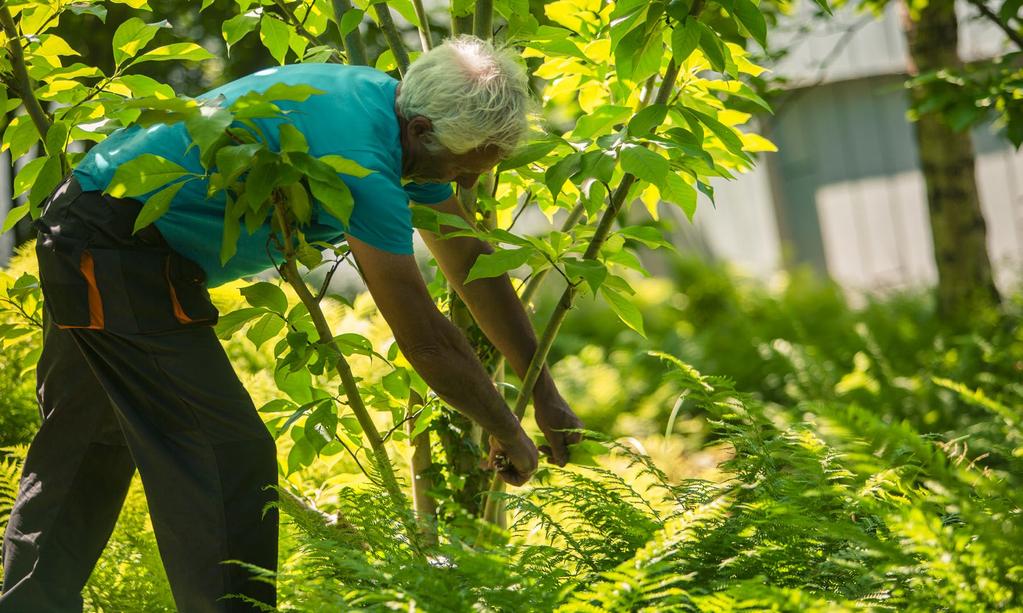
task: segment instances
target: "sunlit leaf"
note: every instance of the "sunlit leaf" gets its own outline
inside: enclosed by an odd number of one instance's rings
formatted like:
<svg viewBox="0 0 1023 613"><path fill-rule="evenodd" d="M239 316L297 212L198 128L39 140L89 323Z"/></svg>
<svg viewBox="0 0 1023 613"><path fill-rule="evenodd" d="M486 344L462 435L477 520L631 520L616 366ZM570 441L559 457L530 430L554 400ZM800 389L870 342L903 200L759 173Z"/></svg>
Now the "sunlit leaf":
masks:
<svg viewBox="0 0 1023 613"><path fill-rule="evenodd" d="M170 185L162 189L148 198L138 215L134 224L133 233L137 232L141 229L149 225L168 211L172 200L177 193L183 186L185 182L179 182Z"/></svg>

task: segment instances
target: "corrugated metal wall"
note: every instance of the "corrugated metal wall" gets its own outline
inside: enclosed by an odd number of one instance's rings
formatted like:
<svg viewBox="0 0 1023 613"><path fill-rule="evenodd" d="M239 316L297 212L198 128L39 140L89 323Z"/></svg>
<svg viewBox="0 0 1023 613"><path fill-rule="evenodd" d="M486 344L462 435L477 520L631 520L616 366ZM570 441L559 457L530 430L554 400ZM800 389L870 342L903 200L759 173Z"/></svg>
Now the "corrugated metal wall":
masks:
<svg viewBox="0 0 1023 613"><path fill-rule="evenodd" d="M758 170L735 181L716 184L717 209L703 201L696 218L717 254L740 264L754 274L765 276L779 267L782 241L789 243L795 260L810 263L851 290L870 290L931 284L936 280L923 181L910 123L906 120L907 98L902 87L906 63L896 4L892 4L880 22L847 10L815 30L800 33L795 25L787 36L801 36L790 55L774 69L796 82L816 85L793 90L776 105L776 116L767 119L763 133L778 145L780 152L763 156ZM1002 287L1017 282L1023 247L1023 154L1015 152L1006 140L985 127L973 131L978 186L988 227L989 251ZM1004 43L1002 35L986 23L969 19L970 9L961 5L961 56L972 59L996 53Z"/></svg>

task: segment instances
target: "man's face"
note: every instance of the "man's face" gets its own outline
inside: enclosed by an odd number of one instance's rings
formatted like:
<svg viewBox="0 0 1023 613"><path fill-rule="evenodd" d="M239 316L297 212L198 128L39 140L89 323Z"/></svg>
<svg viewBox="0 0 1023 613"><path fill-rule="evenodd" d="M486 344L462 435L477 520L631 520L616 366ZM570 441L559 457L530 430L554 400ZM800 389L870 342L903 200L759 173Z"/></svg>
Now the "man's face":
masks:
<svg viewBox="0 0 1023 613"><path fill-rule="evenodd" d="M403 173L403 177L417 182L438 183L448 183L453 181L464 188L471 188L477 181L480 175L489 171L501 161L500 150L492 146L479 147L468 152L456 154L445 149L435 152L430 150L425 144L423 139L432 128L428 119L417 117L408 123Z"/></svg>
<svg viewBox="0 0 1023 613"><path fill-rule="evenodd" d="M449 183L453 181L462 187L468 189L475 185L480 175L487 172L497 165L500 160L497 150L492 147L481 147L462 154L455 154L445 150L435 153L425 150L423 155L413 169L414 174L409 177L419 182Z"/></svg>

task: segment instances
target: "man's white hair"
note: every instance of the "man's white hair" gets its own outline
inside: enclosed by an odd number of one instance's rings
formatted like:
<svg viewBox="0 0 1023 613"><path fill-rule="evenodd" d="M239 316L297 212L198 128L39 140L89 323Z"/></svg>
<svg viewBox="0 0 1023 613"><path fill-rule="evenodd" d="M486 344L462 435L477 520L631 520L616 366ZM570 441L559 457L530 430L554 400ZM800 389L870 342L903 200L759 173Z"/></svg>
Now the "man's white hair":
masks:
<svg viewBox="0 0 1023 613"><path fill-rule="evenodd" d="M526 71L511 48L497 49L489 42L470 35L462 35L451 39L423 54L412 63L404 76L397 99L397 110L407 119L422 115L432 121L434 144L427 140L427 145L436 150L437 143L453 153L460 154L487 145L497 147L503 156L510 154L522 141L528 128L528 116L532 107Z"/></svg>

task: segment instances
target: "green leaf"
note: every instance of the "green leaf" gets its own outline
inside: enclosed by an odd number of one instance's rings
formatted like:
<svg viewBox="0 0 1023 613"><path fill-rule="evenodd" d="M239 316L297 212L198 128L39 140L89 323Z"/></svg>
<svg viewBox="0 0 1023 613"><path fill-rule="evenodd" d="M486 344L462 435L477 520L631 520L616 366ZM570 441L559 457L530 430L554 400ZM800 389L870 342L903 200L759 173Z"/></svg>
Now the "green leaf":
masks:
<svg viewBox="0 0 1023 613"><path fill-rule="evenodd" d="M554 140L543 140L530 143L516 151L508 158L502 161L498 166L498 170L502 171L517 168L534 162L543 158L556 148L560 143L560 141Z"/></svg>
<svg viewBox="0 0 1023 613"><path fill-rule="evenodd" d="M253 92L252 93L261 98L269 101L292 101L301 102L313 95L325 94L325 91L306 84L275 83L260 94Z"/></svg>
<svg viewBox="0 0 1023 613"><path fill-rule="evenodd" d="M667 106L663 104L652 104L639 111L630 121L628 125L628 129L630 134L637 137L645 136L658 127L664 120L667 114Z"/></svg>
<svg viewBox="0 0 1023 613"><path fill-rule="evenodd" d="M577 152L559 160L547 169L544 180L545 183L552 193L552 198L556 202L564 184L569 178L579 170L582 158L582 154Z"/></svg>
<svg viewBox="0 0 1023 613"><path fill-rule="evenodd" d="M346 36L356 30L361 22L365 13L361 10L357 8L352 8L344 12L339 23L339 30L342 37Z"/></svg>
<svg viewBox="0 0 1023 613"><path fill-rule="evenodd" d="M406 370L402 368L393 370L385 375L381 380L382 385L387 392L397 400L404 401L408 399L410 388L410 381L409 376Z"/></svg>
<svg viewBox="0 0 1023 613"><path fill-rule="evenodd" d="M722 142L730 152L744 158L748 157L743 151L743 144L741 139L732 128L722 123L716 119L704 113L690 109L685 109L683 113L690 113L698 118L700 122L708 127Z"/></svg>
<svg viewBox="0 0 1023 613"><path fill-rule="evenodd" d="M332 154L322 156L317 159L331 167L335 172L361 178L367 176L375 171L366 168L362 166L355 161L341 156Z"/></svg>
<svg viewBox="0 0 1023 613"><path fill-rule="evenodd" d="M48 157L39 172L29 192L28 201L29 205L34 209L40 205L57 187L61 183L63 176L61 161L58 155L54 155Z"/></svg>
<svg viewBox="0 0 1023 613"><path fill-rule="evenodd" d="M59 121L52 123L47 132L45 142L45 150L50 155L58 155L64 151L69 131L69 124Z"/></svg>
<svg viewBox="0 0 1023 613"><path fill-rule="evenodd" d="M632 107L610 105L602 105L589 114L580 118L571 133L571 139L591 139L604 133L612 126L619 123L624 123L632 114Z"/></svg>
<svg viewBox="0 0 1023 613"><path fill-rule="evenodd" d="M31 187L35 182L41 168L48 158L44 156L34 158L24 165L18 172L14 180L12 198L17 198Z"/></svg>
<svg viewBox="0 0 1023 613"><path fill-rule="evenodd" d="M283 329L285 325L285 320L273 313L266 313L255 323L249 328L246 334L247 338L253 343L257 350L267 341L278 335Z"/></svg>
<svg viewBox="0 0 1023 613"><path fill-rule="evenodd" d="M222 25L222 34L227 47L228 53L230 53L231 47L241 40L259 24L260 18L253 14L246 13L235 16L225 21Z"/></svg>
<svg viewBox="0 0 1023 613"><path fill-rule="evenodd" d="M567 275L574 280L581 277L590 287L595 294L603 282L607 275L607 270L603 263L595 260L581 259L565 259L564 264Z"/></svg>
<svg viewBox="0 0 1023 613"><path fill-rule="evenodd" d="M639 242L652 249L663 248L674 249L674 246L666 240L660 230L651 226L629 226L618 231L619 235Z"/></svg>
<svg viewBox="0 0 1023 613"><path fill-rule="evenodd" d="M288 123L281 123L278 127L279 131L280 149L280 153L293 152L308 152L308 143L304 135L294 126Z"/></svg>
<svg viewBox="0 0 1023 613"><path fill-rule="evenodd" d="M287 310L288 302L287 297L280 287L272 283L266 282L259 282L240 289L240 291L248 303L254 307L264 307L283 315Z"/></svg>
<svg viewBox="0 0 1023 613"><path fill-rule="evenodd" d="M134 225L133 234L152 223L168 211L172 200L186 182L178 182L168 186L148 198L136 219Z"/></svg>
<svg viewBox="0 0 1023 613"><path fill-rule="evenodd" d="M30 211L30 206L27 202L26 204L11 208L8 212L3 223L2 228L0 228L0 234L6 233L13 228L15 224L23 218Z"/></svg>
<svg viewBox="0 0 1023 613"><path fill-rule="evenodd" d="M10 149L12 159L17 159L26 154L29 150L39 139L39 134L28 114L15 115L8 124L3 134L1 151Z"/></svg>
<svg viewBox="0 0 1023 613"><path fill-rule="evenodd" d="M345 355L350 355L357 354L369 356L374 355L372 342L364 336L356 333L344 333L336 336L334 339Z"/></svg>
<svg viewBox="0 0 1023 613"><path fill-rule="evenodd" d="M207 104L200 106L197 112L191 113L185 122L186 130L199 149L201 159L207 159L210 148L218 141L225 137L225 129L230 126L234 118L232 113L228 110Z"/></svg>
<svg viewBox="0 0 1023 613"><path fill-rule="evenodd" d="M642 316L638 308L632 303L628 297L623 295L617 290L605 285L600 288L600 292L612 309L625 324L640 334L645 337L643 325Z"/></svg>
<svg viewBox="0 0 1023 613"><path fill-rule="evenodd" d="M732 12L737 19L755 39L765 51L767 47L767 29L765 19L759 8L750 0L731 0L732 4Z"/></svg>
<svg viewBox="0 0 1023 613"><path fill-rule="evenodd" d="M416 416L414 428L409 434L410 438L414 438L426 430L434 419L439 413L435 408L435 403L428 403L423 408L421 412Z"/></svg>
<svg viewBox="0 0 1023 613"><path fill-rule="evenodd" d="M296 441L288 455L288 461L287 476L288 476L306 466L309 466L315 459L317 453L312 444L303 438L302 440ZM297 431L297 428L291 431L293 432Z"/></svg>
<svg viewBox="0 0 1023 613"><path fill-rule="evenodd" d="M582 466L600 466L595 458L609 453L608 448L604 445L597 441L591 440L585 440L568 446L569 458L569 463Z"/></svg>
<svg viewBox="0 0 1023 613"><path fill-rule="evenodd" d="M290 29L288 25L281 21L273 17L268 13L263 14L261 21L259 38L275 60L282 66L285 62L285 57L288 49L290 37Z"/></svg>
<svg viewBox="0 0 1023 613"><path fill-rule="evenodd" d="M701 31L695 18L687 17L684 23L676 24L672 32L671 40L673 56L677 64L680 64L689 58L698 45L701 35Z"/></svg>
<svg viewBox="0 0 1023 613"><path fill-rule="evenodd" d="M276 170L279 165L275 162L261 164L254 166L246 176L245 191L250 208L258 207L264 203L269 197L278 178L278 174Z"/></svg>
<svg viewBox="0 0 1023 613"><path fill-rule="evenodd" d="M122 23L114 33L112 41L113 57L117 67L125 60L133 57L152 40L160 28L171 28L170 23L165 20L154 24L148 24L136 17L131 17Z"/></svg>
<svg viewBox="0 0 1023 613"><path fill-rule="evenodd" d="M471 268L464 282L468 283L476 279L496 277L525 264L533 253L532 249L523 247L515 249L501 249L489 254L480 255Z"/></svg>
<svg viewBox="0 0 1023 613"><path fill-rule="evenodd" d="M388 48L383 51L378 57L374 65L374 69L384 72L394 71L397 67L397 63L393 51Z"/></svg>
<svg viewBox="0 0 1023 613"><path fill-rule="evenodd" d="M74 2L68 6L72 13L76 15L88 14L98 17L104 24L107 15L107 11L106 7L99 5L85 4L78 2Z"/></svg>
<svg viewBox="0 0 1023 613"><path fill-rule="evenodd" d="M234 212L235 205L229 195L225 209L224 224L220 254L220 261L222 266L234 256L237 250L237 242L240 235L240 224L239 215Z"/></svg>
<svg viewBox="0 0 1023 613"><path fill-rule="evenodd" d="M664 182L669 169L669 164L668 160L644 147L636 145L626 145L619 154L623 170L634 175L638 178L649 182L660 187Z"/></svg>
<svg viewBox="0 0 1023 613"><path fill-rule="evenodd" d="M112 79L110 85L122 85L128 89L132 95L138 98L147 97L154 97L166 99L170 99L175 97L175 93L172 87L145 75L133 74L128 74Z"/></svg>
<svg viewBox="0 0 1023 613"><path fill-rule="evenodd" d="M175 43L154 49L133 60L129 65L135 65L139 63L150 61L180 61L184 60L195 61L201 61L214 58L215 56L202 47L194 43Z"/></svg>
<svg viewBox="0 0 1023 613"><path fill-rule="evenodd" d="M334 180L324 181L309 176L308 181L312 194L326 211L347 226L354 206L354 200L349 189L345 183L335 175Z"/></svg>
<svg viewBox="0 0 1023 613"><path fill-rule="evenodd" d="M274 376L274 380L278 389L282 391L299 404L303 404L312 401L312 378L308 370L304 368L292 371L287 368L275 369Z"/></svg>
<svg viewBox="0 0 1023 613"><path fill-rule="evenodd" d="M250 144L226 146L219 149L216 154L217 171L222 175L221 184L224 188L230 186L249 166L257 152L264 147L260 142Z"/></svg>
<svg viewBox="0 0 1023 613"><path fill-rule="evenodd" d="M607 183L611 182L617 161L613 151L600 149L584 153L576 181L581 184L583 179L592 177L600 181Z"/></svg>
<svg viewBox="0 0 1023 613"><path fill-rule="evenodd" d="M287 186L285 189L287 196L289 207L297 220L302 224L308 224L311 218L312 211L308 193L302 184L299 182Z"/></svg>
<svg viewBox="0 0 1023 613"><path fill-rule="evenodd" d="M659 188L661 197L664 200L680 207L690 221L692 223L697 204L696 189L675 173L669 173L663 186Z"/></svg>
<svg viewBox="0 0 1023 613"><path fill-rule="evenodd" d="M723 44L719 36L707 25L697 20L695 23L700 32L700 42L699 46L706 56L713 69L723 73L725 69L724 49Z"/></svg>
<svg viewBox="0 0 1023 613"><path fill-rule="evenodd" d="M317 454L324 446L334 440L338 423L337 415L330 402L322 402L318 407L307 419L304 426L305 439L308 440Z"/></svg>
<svg viewBox="0 0 1023 613"><path fill-rule="evenodd" d="M219 339L228 340L242 327L251 320L261 314L267 313L266 309L261 307L245 307L227 314L221 315L214 329Z"/></svg>
<svg viewBox="0 0 1023 613"><path fill-rule="evenodd" d="M827 0L813 0L827 15L832 15L832 10L828 4Z"/></svg>

